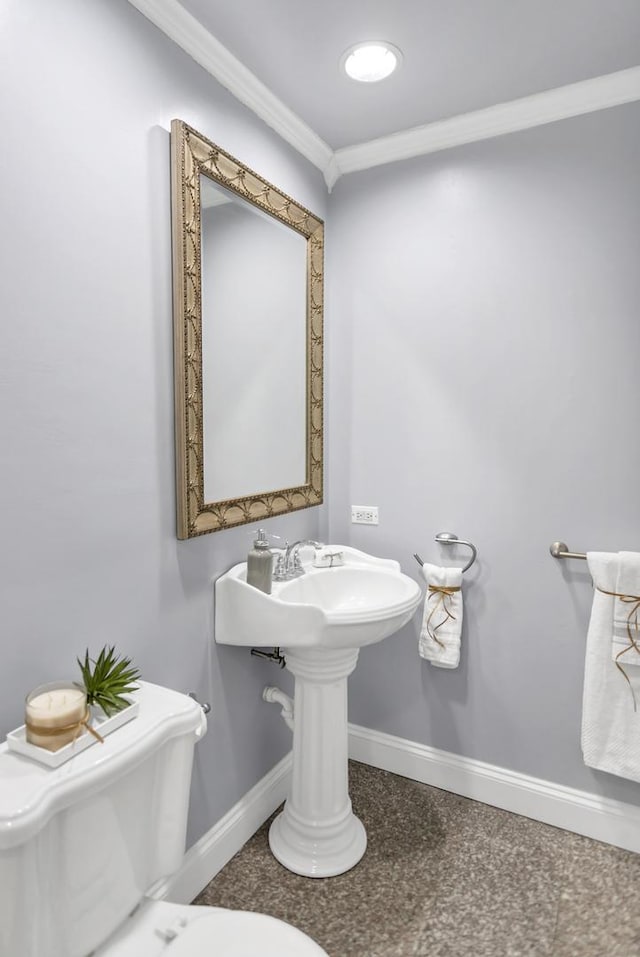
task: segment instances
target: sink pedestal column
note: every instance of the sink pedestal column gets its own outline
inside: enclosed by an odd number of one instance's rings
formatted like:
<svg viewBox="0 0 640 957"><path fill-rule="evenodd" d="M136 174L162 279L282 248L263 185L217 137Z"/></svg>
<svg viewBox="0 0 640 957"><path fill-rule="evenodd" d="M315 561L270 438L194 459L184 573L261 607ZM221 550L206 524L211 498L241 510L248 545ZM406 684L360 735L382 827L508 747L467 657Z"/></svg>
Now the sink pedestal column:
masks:
<svg viewBox="0 0 640 957"><path fill-rule="evenodd" d="M366 846L366 831L352 811L348 790L347 679L356 666L358 649L299 648L294 650L285 649L286 665L295 678L292 787L283 811L272 823L269 834L270 847L275 857L288 869L304 876L321 878L340 874L352 868L363 856Z"/></svg>

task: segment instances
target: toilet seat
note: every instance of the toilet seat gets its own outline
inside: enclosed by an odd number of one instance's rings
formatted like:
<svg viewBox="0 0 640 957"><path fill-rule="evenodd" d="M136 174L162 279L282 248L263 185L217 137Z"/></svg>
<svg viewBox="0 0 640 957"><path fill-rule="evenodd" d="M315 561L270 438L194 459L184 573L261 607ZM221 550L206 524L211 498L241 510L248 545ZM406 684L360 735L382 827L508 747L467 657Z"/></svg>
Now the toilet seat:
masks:
<svg viewBox="0 0 640 957"><path fill-rule="evenodd" d="M325 951L299 930L275 918L262 914L233 911L220 911L213 914L200 916L192 921L171 945L170 957L211 957L219 954L223 957L294 957L326 957Z"/></svg>
<svg viewBox="0 0 640 957"><path fill-rule="evenodd" d="M94 957L307 957L327 957L326 952L308 936L282 921L263 914L192 905L178 905L165 902L147 900L126 922L106 944L95 952Z"/></svg>

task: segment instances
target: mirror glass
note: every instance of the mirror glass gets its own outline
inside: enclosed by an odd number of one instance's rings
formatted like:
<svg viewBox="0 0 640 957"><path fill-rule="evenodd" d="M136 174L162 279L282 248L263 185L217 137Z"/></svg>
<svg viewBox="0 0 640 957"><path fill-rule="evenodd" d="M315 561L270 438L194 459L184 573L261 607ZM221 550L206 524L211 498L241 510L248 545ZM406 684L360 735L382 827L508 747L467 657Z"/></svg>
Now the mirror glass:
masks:
<svg viewBox="0 0 640 957"><path fill-rule="evenodd" d="M304 484L306 474L306 240L301 234L201 174L202 348L204 501L217 501ZM250 279L245 273L246 263L251 262Z"/></svg>
<svg viewBox="0 0 640 957"><path fill-rule="evenodd" d="M323 255L323 223L317 217L182 121L172 121L172 191L174 278L174 335L178 538L187 538L322 503Z"/></svg>

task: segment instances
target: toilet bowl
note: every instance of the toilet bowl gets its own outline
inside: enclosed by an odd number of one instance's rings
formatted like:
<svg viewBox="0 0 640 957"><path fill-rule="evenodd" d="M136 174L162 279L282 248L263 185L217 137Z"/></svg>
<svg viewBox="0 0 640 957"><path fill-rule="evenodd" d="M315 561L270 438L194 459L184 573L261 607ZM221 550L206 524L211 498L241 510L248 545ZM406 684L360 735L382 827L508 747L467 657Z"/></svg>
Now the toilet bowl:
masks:
<svg viewBox="0 0 640 957"><path fill-rule="evenodd" d="M192 905L178 905L165 902L147 901L108 942L94 953L94 957L215 957L324 957L327 953L306 935L282 921L263 914Z"/></svg>
<svg viewBox="0 0 640 957"><path fill-rule="evenodd" d="M185 695L141 681L138 693L139 713L132 721L56 768L50 769L0 744L0 957L217 957L327 957L326 952L303 933L284 922L263 914L159 901L145 896L157 882L178 870L183 859L194 744L206 733L206 721L199 705Z"/></svg>

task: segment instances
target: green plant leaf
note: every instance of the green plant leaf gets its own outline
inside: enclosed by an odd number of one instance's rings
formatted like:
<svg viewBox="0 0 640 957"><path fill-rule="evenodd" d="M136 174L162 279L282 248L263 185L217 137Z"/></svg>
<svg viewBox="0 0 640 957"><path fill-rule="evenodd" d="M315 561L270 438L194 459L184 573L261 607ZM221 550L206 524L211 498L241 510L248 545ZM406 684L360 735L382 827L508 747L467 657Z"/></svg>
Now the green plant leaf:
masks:
<svg viewBox="0 0 640 957"><path fill-rule="evenodd" d="M136 683L140 678L140 672L132 663L130 658L118 655L114 646L104 645L96 659L91 659L87 648L83 661L77 658L82 677L83 687L86 692L88 703L101 707L108 717L128 707L130 703L125 696L138 689Z"/></svg>

